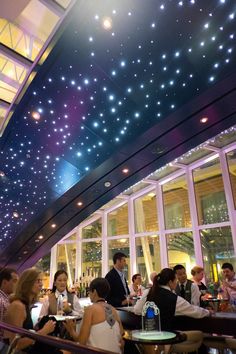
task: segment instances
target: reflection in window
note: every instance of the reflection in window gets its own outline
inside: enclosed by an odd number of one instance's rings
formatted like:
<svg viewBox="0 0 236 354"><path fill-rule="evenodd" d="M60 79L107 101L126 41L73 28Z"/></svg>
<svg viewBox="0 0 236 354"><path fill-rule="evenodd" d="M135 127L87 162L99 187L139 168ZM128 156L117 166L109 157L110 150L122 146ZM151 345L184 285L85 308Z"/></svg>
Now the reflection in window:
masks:
<svg viewBox="0 0 236 354"><path fill-rule="evenodd" d="M120 252L124 253L127 257L126 262L127 262L127 266L125 270L124 269L125 276L127 280L130 279L130 271L129 254L130 256L129 247L129 239L127 238L120 238L122 239L109 240L108 243L108 259L109 271L113 266L113 257L115 253Z"/></svg>
<svg viewBox="0 0 236 354"><path fill-rule="evenodd" d="M85 278L93 277L101 277L102 271L101 267L102 253L102 243L101 241L98 241L94 242L83 242L82 245L82 274L83 282L86 282Z"/></svg>
<svg viewBox="0 0 236 354"><path fill-rule="evenodd" d="M134 203L135 221L135 229L136 233L147 232L157 231L158 229L157 218L157 212L156 197L155 193L152 192L148 194L139 198L135 199Z"/></svg>
<svg viewBox="0 0 236 354"><path fill-rule="evenodd" d="M141 274L143 282L147 285L150 281L149 276L151 272L155 271L159 272L161 270L160 257L160 251L159 236L155 235L151 236L138 237L135 239L136 249L136 254L137 272Z"/></svg>
<svg viewBox="0 0 236 354"><path fill-rule="evenodd" d="M108 236L110 236L127 235L129 231L128 228L128 208L127 203L122 206L114 210L108 214Z"/></svg>
<svg viewBox="0 0 236 354"><path fill-rule="evenodd" d="M82 229L82 238L84 239L101 238L102 232L102 227L101 218L99 218L99 219L93 222Z"/></svg>
<svg viewBox="0 0 236 354"><path fill-rule="evenodd" d="M187 184L185 175L184 175L169 182L163 185L162 189L163 191L163 196L164 212L166 229L170 229L186 227L191 227L190 211L189 207L188 194Z"/></svg>
<svg viewBox="0 0 236 354"><path fill-rule="evenodd" d="M219 159L216 159L198 168L193 171L193 177L195 189L196 201L198 213L199 224L202 225L228 221L229 220L227 207L221 171L219 163Z"/></svg>
<svg viewBox="0 0 236 354"><path fill-rule="evenodd" d="M65 244L58 244L57 249L57 268L58 270L62 269L66 271L68 274L68 280L69 284L72 284L74 280L75 276L75 269L76 263L75 265L76 259L76 245L77 244L73 243L68 244L64 243Z"/></svg>
<svg viewBox="0 0 236 354"><path fill-rule="evenodd" d="M234 200L234 207L236 210L236 150L230 151L227 155L228 166L230 177L232 192Z"/></svg>
<svg viewBox="0 0 236 354"><path fill-rule="evenodd" d="M234 253L232 238L230 227L220 227L222 228L206 229L200 231L202 248L204 264L204 266L206 277L208 283L217 282L221 277L221 267L223 263L228 262L232 263L235 269L236 264Z"/></svg>
<svg viewBox="0 0 236 354"><path fill-rule="evenodd" d="M188 275L190 275L191 269L196 263L194 250L194 246L192 234L191 232L183 232L179 233L175 233L169 234L166 235L168 255L169 267L173 267L177 264L182 264L186 269Z"/></svg>

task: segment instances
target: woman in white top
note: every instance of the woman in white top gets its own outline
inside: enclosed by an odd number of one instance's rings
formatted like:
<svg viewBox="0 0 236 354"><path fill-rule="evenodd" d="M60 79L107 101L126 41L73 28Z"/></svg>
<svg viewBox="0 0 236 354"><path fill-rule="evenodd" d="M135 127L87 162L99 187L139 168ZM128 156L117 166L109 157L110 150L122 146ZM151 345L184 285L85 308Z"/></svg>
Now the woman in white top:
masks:
<svg viewBox="0 0 236 354"><path fill-rule="evenodd" d="M120 354L122 352L123 340L122 341L123 328L118 314L112 306L106 303L105 299L110 291L110 287L108 281L103 278L96 278L91 282L89 295L93 304L85 309L80 331L78 334L75 330L74 323L70 320L66 321L65 326L67 330L73 339L81 344L88 345L105 350Z"/></svg>
<svg viewBox="0 0 236 354"><path fill-rule="evenodd" d="M54 280L53 284L52 293L47 296L44 300L42 306L39 317L41 318L47 315L57 315L57 300L58 296L62 295L63 301L63 310L65 315L81 316L84 313L80 305L78 298L75 294L69 293L67 288L68 276L66 271L62 270L58 270L54 276Z"/></svg>

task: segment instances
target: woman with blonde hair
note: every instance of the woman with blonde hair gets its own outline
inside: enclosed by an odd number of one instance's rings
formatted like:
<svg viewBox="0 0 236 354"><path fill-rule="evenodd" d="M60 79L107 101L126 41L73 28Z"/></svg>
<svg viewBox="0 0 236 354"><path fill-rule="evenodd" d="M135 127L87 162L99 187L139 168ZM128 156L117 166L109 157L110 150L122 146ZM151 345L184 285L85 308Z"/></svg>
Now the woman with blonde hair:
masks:
<svg viewBox="0 0 236 354"><path fill-rule="evenodd" d="M8 308L6 316L6 323L26 329L33 329L33 324L30 311L33 305L37 300L42 287L42 276L41 271L35 268L31 268L25 270L20 277L17 284L16 288L15 293L11 299L11 302ZM23 350L27 353L33 348L35 341L29 338L24 337L20 339L17 343L17 350ZM39 334L46 335L54 331L55 327L55 322L49 320L44 326L43 328L38 331ZM10 343L14 339L15 335L14 333L5 331L3 336L8 339Z"/></svg>
<svg viewBox="0 0 236 354"><path fill-rule="evenodd" d="M193 282L197 285L198 285L199 290L203 293L206 292L207 288L205 284L202 281L202 280L204 276L204 268L200 266L194 266L191 271L192 277Z"/></svg>

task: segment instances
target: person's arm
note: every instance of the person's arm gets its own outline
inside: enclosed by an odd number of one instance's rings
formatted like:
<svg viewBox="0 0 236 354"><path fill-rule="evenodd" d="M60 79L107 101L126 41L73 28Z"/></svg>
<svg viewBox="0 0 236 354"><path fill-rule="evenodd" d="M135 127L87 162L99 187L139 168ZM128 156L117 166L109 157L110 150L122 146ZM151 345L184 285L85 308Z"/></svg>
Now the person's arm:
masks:
<svg viewBox="0 0 236 354"><path fill-rule="evenodd" d="M6 323L22 328L23 328L23 324L26 318L26 314L25 307L20 301L14 301L9 305L8 310L6 316ZM19 349L23 349L28 347L29 346L34 344L34 340L32 340L28 338L23 338L18 340L17 344L17 348ZM4 337L9 338L10 342L15 338L15 333L12 332L4 331Z"/></svg>
<svg viewBox="0 0 236 354"><path fill-rule="evenodd" d="M40 319L44 316L47 316L48 315L49 307L49 300L47 296L43 301L39 316L39 320Z"/></svg>
<svg viewBox="0 0 236 354"><path fill-rule="evenodd" d="M87 342L89 337L92 324L93 312L93 306L94 305L90 306L85 309L83 319L78 337L78 340L80 344L84 344L84 346Z"/></svg>
<svg viewBox="0 0 236 354"><path fill-rule="evenodd" d="M192 283L191 288L191 304L196 306L200 306L200 301L201 293L198 287L199 286L194 283Z"/></svg>
<svg viewBox="0 0 236 354"><path fill-rule="evenodd" d="M83 314L83 310L80 304L78 297L75 294L73 297L73 309L71 313L71 315L76 316L82 316Z"/></svg>
<svg viewBox="0 0 236 354"><path fill-rule="evenodd" d="M187 301L181 297L177 295L177 299L175 312L175 316L187 316L195 318L200 318L204 317L209 316L210 312L206 309L196 306L192 305Z"/></svg>
<svg viewBox="0 0 236 354"><path fill-rule="evenodd" d="M115 311L117 310L113 308L113 313L115 318L119 324L120 330L120 346L123 353L124 343L123 337L124 333L124 329L119 315L117 311Z"/></svg>
<svg viewBox="0 0 236 354"><path fill-rule="evenodd" d="M134 306L134 313L138 315L141 315L142 314L142 310L144 305L147 300L147 296L149 292L150 289L146 289L143 294L141 298L138 300Z"/></svg>

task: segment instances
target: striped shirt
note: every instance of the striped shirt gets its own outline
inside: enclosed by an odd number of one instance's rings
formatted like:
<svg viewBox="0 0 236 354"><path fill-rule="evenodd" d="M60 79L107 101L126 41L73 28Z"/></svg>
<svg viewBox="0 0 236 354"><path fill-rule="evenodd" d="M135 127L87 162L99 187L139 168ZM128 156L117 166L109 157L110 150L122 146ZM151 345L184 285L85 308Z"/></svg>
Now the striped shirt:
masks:
<svg viewBox="0 0 236 354"><path fill-rule="evenodd" d="M1 322L5 322L5 320L7 309L9 305L9 296L6 294L1 290L0 291L0 320ZM3 336L3 334L4 330L0 328L0 340Z"/></svg>

